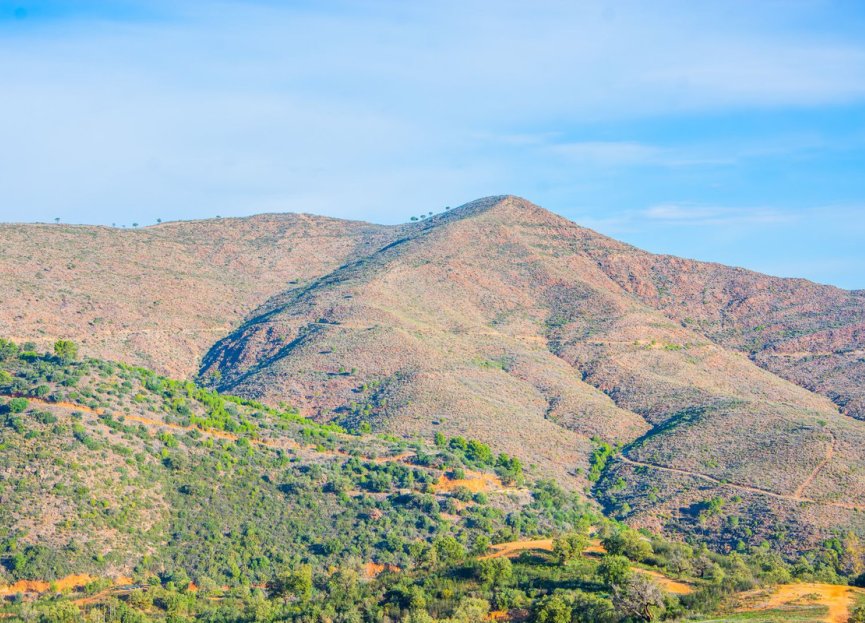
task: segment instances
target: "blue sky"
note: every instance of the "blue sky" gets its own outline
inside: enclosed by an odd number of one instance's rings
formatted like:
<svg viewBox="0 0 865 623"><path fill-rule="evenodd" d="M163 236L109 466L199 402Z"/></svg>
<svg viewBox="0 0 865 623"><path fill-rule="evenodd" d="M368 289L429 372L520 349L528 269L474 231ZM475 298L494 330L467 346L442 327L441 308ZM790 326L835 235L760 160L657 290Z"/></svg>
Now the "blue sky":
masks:
<svg viewBox="0 0 865 623"><path fill-rule="evenodd" d="M508 1L365 2L6 0L0 0L0 220L126 224L279 211L307 212L390 223L490 194L516 193L589 227L650 250L738 265L774 274L805 277L850 288L865 288L865 3L811 0L600 2L514 2Z"/></svg>

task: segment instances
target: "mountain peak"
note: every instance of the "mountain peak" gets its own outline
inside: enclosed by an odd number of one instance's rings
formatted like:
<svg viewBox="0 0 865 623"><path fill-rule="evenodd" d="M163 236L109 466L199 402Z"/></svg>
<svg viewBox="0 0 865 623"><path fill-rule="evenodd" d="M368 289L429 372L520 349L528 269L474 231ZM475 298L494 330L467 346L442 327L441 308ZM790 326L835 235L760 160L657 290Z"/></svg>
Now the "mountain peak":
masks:
<svg viewBox="0 0 865 623"><path fill-rule="evenodd" d="M565 219L541 207L522 197L514 195L494 195L476 199L445 212L434 216L424 221L427 226L433 226L455 221L477 217L484 215L491 215L503 223L530 220L534 221L541 220L550 224L556 223L574 225Z"/></svg>

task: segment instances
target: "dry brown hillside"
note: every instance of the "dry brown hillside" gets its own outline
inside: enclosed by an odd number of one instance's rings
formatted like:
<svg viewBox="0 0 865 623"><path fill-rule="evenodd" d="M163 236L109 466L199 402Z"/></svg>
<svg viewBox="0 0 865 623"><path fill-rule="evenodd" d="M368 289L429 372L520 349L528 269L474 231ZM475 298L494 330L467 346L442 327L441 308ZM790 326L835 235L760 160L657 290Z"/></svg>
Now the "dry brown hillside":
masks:
<svg viewBox="0 0 865 623"><path fill-rule="evenodd" d="M87 354L148 366L167 374L192 376L207 348L237 325L247 314L276 293L335 269L344 261L384 245L390 234L385 227L313 216L288 214L172 223L132 230L92 226L43 225L0 225L0 291L4 291L4 303L0 308L0 335L21 341L34 340L42 346L61 336L77 340Z"/></svg>
<svg viewBox="0 0 865 623"><path fill-rule="evenodd" d="M865 532L861 511L865 509L865 424L862 420L864 294L796 280L774 278L734 268L650 254L592 232L519 198L488 197L412 225L384 227L312 217L278 216L167 225L139 231L33 226L3 228L2 280L19 294L1 329L16 338L68 336L81 340L90 353L146 363L162 370L189 373L204 353L199 376L221 389L275 403L288 401L317 419L407 434L463 434L486 442L570 486L589 486L608 511L639 525L701 534L727 546L769 539L782 548L798 549L846 526ZM588 481L592 453L600 441L621 446L596 483Z"/></svg>
<svg viewBox="0 0 865 623"><path fill-rule="evenodd" d="M830 397L846 414L865 420L865 292L844 290L799 279L782 279L727 266L647 253L608 239L601 239L587 251L615 282L647 304L664 312L667 316L722 345L745 353L759 365L797 384Z"/></svg>

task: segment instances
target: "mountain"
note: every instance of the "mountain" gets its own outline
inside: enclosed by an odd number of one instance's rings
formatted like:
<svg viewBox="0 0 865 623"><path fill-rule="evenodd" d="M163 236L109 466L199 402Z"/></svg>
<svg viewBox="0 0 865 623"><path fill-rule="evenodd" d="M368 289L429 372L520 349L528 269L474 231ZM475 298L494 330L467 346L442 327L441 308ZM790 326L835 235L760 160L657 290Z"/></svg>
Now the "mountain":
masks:
<svg viewBox="0 0 865 623"><path fill-rule="evenodd" d="M0 266L10 266L30 245L48 249L28 270L2 271L8 287L23 299L15 312L0 310L14 337L80 337L84 350L189 374L192 359L201 356L199 378L214 387L273 405L290 403L318 421L405 435L467 435L511 455L568 488L586 490L611 514L635 525L705 539L720 548L741 548L767 541L782 551L797 553L845 529L865 533L860 511L865 508L863 395L865 295L793 279L780 279L729 267L646 253L588 230L515 196L485 198L410 225L383 227L308 217L264 217L167 225L136 231L18 225L19 238L4 246ZM125 301L114 326L137 332L134 342L102 334L84 343L91 321L62 326L15 319L53 317L64 301L116 301ZM88 249L91 264L69 277L57 268L59 258L81 253ZM139 293L140 279L167 290L169 265L176 288L172 299ZM119 261L133 248L144 268ZM55 272L55 281L35 277L46 272L40 261ZM103 241L98 250L88 235Z"/></svg>

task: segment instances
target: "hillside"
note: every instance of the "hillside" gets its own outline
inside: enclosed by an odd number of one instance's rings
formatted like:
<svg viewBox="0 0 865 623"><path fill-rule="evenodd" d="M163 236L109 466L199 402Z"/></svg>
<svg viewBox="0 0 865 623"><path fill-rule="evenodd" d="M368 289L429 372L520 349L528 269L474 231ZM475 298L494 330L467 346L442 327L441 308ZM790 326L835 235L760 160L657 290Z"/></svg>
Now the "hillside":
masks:
<svg viewBox="0 0 865 623"><path fill-rule="evenodd" d="M288 402L319 422L334 422L352 431L368 430L430 439L434 433L474 438L531 466L537 476L550 477L569 490L589 490L608 513L635 525L706 540L719 548L744 548L766 542L791 555L849 528L863 534L865 431L862 410L865 295L798 280L774 278L735 268L646 253L588 230L517 197L485 198L415 223L392 228L291 214L170 224L133 231L63 226L4 226L0 268L12 304L0 309L0 327L18 339L80 338L83 352L190 376L200 360L197 378L205 385L275 406Z"/></svg>
<svg viewBox="0 0 865 623"><path fill-rule="evenodd" d="M0 224L0 288L5 295L0 311L0 334L22 341L33 340L43 349L59 337L77 340L90 356L121 360L176 376L191 376L208 348L272 295L333 270L349 258L368 252L386 243L390 235L385 227L308 215L262 215L249 218L167 223L138 229L122 229L92 226Z"/></svg>
<svg viewBox="0 0 865 623"><path fill-rule="evenodd" d="M222 584L269 582L281 567L312 560L323 567L344 560L409 567L429 555L429 548L446 535L459 540L461 547L486 549L491 539L504 541L573 529L587 509L577 498L536 482L526 489L520 464L473 441L457 440L440 444L347 434L337 427L318 425L287 409L274 409L159 376L147 370L94 359L74 362L18 349L13 342L0 343L0 503L0 580L48 579L83 573L105 577L181 573ZM537 501L544 490L558 499L555 515Z"/></svg>

